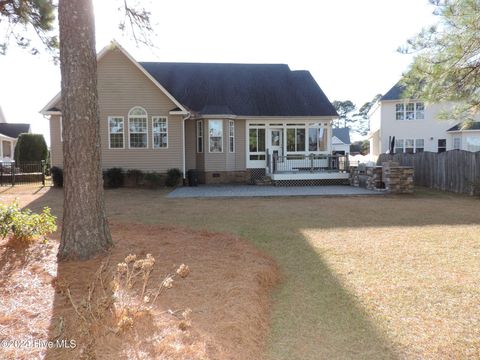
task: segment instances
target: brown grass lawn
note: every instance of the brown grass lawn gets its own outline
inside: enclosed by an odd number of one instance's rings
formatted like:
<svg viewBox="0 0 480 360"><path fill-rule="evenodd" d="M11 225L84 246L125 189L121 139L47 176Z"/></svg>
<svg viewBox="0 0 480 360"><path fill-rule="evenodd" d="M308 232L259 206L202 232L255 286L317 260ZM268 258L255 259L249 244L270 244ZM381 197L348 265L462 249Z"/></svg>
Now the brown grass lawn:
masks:
<svg viewBox="0 0 480 360"><path fill-rule="evenodd" d="M422 190L411 196L362 197L338 198L319 197L230 199L165 199L163 191L133 190L106 190L109 217L115 222L120 222L186 226L190 228L231 233L247 239L276 260L282 273L282 282L274 292L266 357L272 359L336 359L340 358L377 359L439 359L480 358L480 203L479 199ZM61 192L53 189L33 195L22 194L19 201L37 210L44 205L50 205L58 215L61 211ZM9 201L15 196L7 191L0 194L0 201Z"/></svg>

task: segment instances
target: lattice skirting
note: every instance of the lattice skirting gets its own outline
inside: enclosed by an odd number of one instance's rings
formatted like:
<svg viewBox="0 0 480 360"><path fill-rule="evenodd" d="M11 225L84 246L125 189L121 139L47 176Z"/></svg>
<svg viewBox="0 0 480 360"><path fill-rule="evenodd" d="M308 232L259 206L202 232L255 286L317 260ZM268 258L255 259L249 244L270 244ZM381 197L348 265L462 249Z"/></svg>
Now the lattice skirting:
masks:
<svg viewBox="0 0 480 360"><path fill-rule="evenodd" d="M278 180L274 181L274 185L277 186L311 186L334 185L349 185L349 180L347 179L318 179L314 180Z"/></svg>
<svg viewBox="0 0 480 360"><path fill-rule="evenodd" d="M264 177L266 176L266 172L265 168L254 168L252 169L248 169L250 172L250 179L249 183L251 184L255 184L255 180L260 180Z"/></svg>

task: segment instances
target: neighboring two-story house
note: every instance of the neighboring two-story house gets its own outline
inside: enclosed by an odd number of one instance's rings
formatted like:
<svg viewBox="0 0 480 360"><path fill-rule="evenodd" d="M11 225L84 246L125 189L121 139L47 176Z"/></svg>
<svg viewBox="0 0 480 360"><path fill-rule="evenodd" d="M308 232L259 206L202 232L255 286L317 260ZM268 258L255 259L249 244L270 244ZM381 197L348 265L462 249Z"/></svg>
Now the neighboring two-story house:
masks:
<svg viewBox="0 0 480 360"><path fill-rule="evenodd" d="M398 82L383 96L377 102L369 112L370 130L368 137L370 141L370 155L375 158L380 154L390 151L393 142L395 153L416 153L425 151L436 152L443 152L449 150L458 149L470 151L480 151L480 127L478 123L463 124L452 120L439 120L439 114L443 111L452 109L452 105L447 103L437 104L426 104L421 101L409 99L405 99L402 95L404 87Z"/></svg>
<svg viewBox="0 0 480 360"><path fill-rule="evenodd" d="M269 173L283 179L330 179L349 175L322 171L315 173L297 171L303 166L312 166L311 156L315 155L313 167L318 170L330 167L332 120L338 116L333 106L308 71L293 71L285 64L229 64L138 62L117 43L113 42L98 54L98 90L102 160L102 168L120 167L126 170L137 169L147 172L165 173L169 168L179 168L184 175L189 169L197 169L201 182L211 183L248 181ZM51 158L53 166L63 167L62 144L62 105L60 93L42 109L41 113L50 117ZM292 170L279 175L281 169Z"/></svg>

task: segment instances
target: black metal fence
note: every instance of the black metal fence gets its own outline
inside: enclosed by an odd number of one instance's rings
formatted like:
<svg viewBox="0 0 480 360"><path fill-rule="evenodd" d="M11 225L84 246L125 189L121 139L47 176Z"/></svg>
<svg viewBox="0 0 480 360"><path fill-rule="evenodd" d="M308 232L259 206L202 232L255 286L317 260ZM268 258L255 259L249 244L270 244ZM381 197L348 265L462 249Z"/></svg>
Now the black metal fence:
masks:
<svg viewBox="0 0 480 360"><path fill-rule="evenodd" d="M0 162L0 186L11 186L27 184L42 186L50 185L49 164L44 161L17 163L13 161L11 162Z"/></svg>

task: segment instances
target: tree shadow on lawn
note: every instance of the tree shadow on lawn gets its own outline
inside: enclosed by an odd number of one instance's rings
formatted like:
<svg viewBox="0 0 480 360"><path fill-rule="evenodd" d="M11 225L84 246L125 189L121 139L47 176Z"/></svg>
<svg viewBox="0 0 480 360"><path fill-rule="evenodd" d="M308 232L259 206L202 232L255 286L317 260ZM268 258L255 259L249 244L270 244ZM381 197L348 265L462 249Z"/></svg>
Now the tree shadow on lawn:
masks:
<svg viewBox="0 0 480 360"><path fill-rule="evenodd" d="M342 285L328 265L309 243L303 234L304 229L315 229L382 227L437 225L455 225L478 224L479 201L454 196L446 198L407 196L328 198L321 197L244 199L164 199L165 192L120 189L106 192L108 214L117 221L184 225L195 228L234 233L247 239L276 259L285 278L274 294L268 354L271 359L301 359L360 358L377 359L400 358L400 352L367 314L353 294ZM45 194L28 206L35 210L49 204L57 216L61 210L61 194L57 190Z"/></svg>

